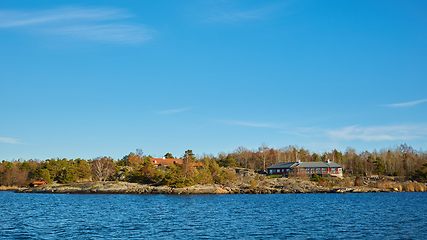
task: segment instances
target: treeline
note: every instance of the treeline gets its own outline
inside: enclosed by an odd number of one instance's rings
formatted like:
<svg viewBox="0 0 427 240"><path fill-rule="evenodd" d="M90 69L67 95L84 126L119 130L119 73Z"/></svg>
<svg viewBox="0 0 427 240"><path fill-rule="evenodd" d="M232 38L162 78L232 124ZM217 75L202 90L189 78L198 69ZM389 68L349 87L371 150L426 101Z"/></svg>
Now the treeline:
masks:
<svg viewBox="0 0 427 240"><path fill-rule="evenodd" d="M4 161L0 164L0 185L9 186L27 186L32 182L36 180L43 180L51 183L54 181L61 183L69 183L93 178L91 165L94 161L89 161L82 159L69 159L71 160L65 159L48 159L44 161L31 160L25 161L14 161L10 162Z"/></svg>
<svg viewBox="0 0 427 240"><path fill-rule="evenodd" d="M177 187L209 183L224 183L236 178L234 171L227 171L225 167L242 167L264 172L267 167L280 162L313 161L325 161L329 159L342 165L346 174L365 176L376 174L382 175L411 177L416 180L427 181L427 153L423 151L416 151L411 147L403 144L393 149L386 149L379 151L356 153L355 149L349 148L344 152L335 150L321 154L313 153L305 149L292 146L276 149L263 145L257 149L251 150L241 147L230 153L221 153L217 156L209 155L195 156L191 150L187 150L181 158L184 164L158 167L151 164L150 156L144 155L141 149L137 149L136 153L132 152L117 161L109 157L101 157L94 159L48 159L44 161L34 160L2 161L0 165L0 185L9 186L27 186L35 180L43 180L49 182L66 183L97 180L101 181L110 180L162 184ZM174 158L171 153L166 153L165 158ZM202 162L195 168L193 162Z"/></svg>
<svg viewBox="0 0 427 240"><path fill-rule="evenodd" d="M367 176L375 174L394 176L411 176L427 162L427 153L423 151L418 151L409 146L403 144L393 149L384 149L380 151L375 151L371 152L365 151L357 155L355 148L347 148L345 153L335 150L321 154L313 153L305 149L292 146L278 149L270 148L264 145L255 150L251 150L241 147L229 154L221 153L216 160L223 165L233 165L240 166L257 170L265 170L267 167L280 162L295 162L299 160L303 162L324 161L330 160L342 165L344 169L344 173Z"/></svg>
<svg viewBox="0 0 427 240"><path fill-rule="evenodd" d="M0 164L0 185L7 186L27 186L34 181L42 180L48 182L66 183L90 181L94 180L99 181L111 180L144 183L154 183L166 185L174 187L183 187L197 184L220 183L225 183L236 178L235 173L221 168L215 160L211 159L197 160L191 150L187 150L182 158L183 164L178 165L158 166L152 165L151 160L152 157L143 155L141 150L137 150L137 153L131 153L116 161L109 157L100 157L92 160L76 159L48 159L44 161L29 160L27 161L2 161ZM175 158L168 152L164 157L171 158ZM194 162L203 162L195 167Z"/></svg>

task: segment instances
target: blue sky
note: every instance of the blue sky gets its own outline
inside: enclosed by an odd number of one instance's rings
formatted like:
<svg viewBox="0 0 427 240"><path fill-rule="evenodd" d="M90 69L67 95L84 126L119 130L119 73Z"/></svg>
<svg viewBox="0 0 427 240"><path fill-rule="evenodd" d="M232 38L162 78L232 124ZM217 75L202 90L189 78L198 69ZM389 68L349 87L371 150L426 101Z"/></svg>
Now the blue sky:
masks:
<svg viewBox="0 0 427 240"><path fill-rule="evenodd" d="M255 150L263 143L275 148L295 145L319 153L336 149L344 151L348 146L360 151L389 148L405 143L418 150L425 149L427 141L427 1L165 1L16 1L2 0L0 6L0 159L92 158L105 155L118 159L138 148L157 158L168 152L181 157L186 149L192 149L196 154L230 152L241 146Z"/></svg>

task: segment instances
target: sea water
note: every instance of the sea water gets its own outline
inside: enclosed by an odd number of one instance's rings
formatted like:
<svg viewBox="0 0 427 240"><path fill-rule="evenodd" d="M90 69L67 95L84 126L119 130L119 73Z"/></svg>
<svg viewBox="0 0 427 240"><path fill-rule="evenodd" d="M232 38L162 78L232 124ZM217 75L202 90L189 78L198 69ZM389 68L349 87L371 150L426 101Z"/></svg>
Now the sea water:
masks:
<svg viewBox="0 0 427 240"><path fill-rule="evenodd" d="M73 194L28 194L8 192L0 192L0 238L5 239L292 239L427 239L427 192L389 193L318 194L223 195L155 195Z"/></svg>

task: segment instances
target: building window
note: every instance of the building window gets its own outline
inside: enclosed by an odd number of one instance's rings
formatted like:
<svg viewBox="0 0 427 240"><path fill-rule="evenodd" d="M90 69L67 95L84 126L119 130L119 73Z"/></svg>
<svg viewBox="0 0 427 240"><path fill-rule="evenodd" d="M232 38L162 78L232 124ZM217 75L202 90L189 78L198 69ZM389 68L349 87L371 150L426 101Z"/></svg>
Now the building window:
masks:
<svg viewBox="0 0 427 240"><path fill-rule="evenodd" d="M310 169L308 168L306 168L306 173L310 173Z"/></svg>
<svg viewBox="0 0 427 240"><path fill-rule="evenodd" d="M325 173L326 173L326 168L322 168L322 172Z"/></svg>
<svg viewBox="0 0 427 240"><path fill-rule="evenodd" d="M290 171L289 167L287 170L286 168L286 172L289 172Z"/></svg>
<svg viewBox="0 0 427 240"><path fill-rule="evenodd" d="M331 171L332 173L336 173L336 168L332 168Z"/></svg>
<svg viewBox="0 0 427 240"><path fill-rule="evenodd" d="M340 168L338 168L338 172L341 172L343 170Z"/></svg>
<svg viewBox="0 0 427 240"><path fill-rule="evenodd" d="M274 171L270 169L270 174L274 173L272 172Z"/></svg>
<svg viewBox="0 0 427 240"><path fill-rule="evenodd" d="M315 168L311 168L311 173L315 173Z"/></svg>
<svg viewBox="0 0 427 240"><path fill-rule="evenodd" d="M321 168L316 168L316 173L321 173Z"/></svg>

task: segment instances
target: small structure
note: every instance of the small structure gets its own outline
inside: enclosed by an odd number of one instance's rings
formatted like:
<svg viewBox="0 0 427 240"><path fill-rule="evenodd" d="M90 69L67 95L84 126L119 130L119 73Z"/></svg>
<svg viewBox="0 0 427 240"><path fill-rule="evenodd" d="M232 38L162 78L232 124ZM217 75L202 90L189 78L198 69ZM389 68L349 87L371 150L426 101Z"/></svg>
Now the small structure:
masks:
<svg viewBox="0 0 427 240"><path fill-rule="evenodd" d="M164 158L151 158L151 162L153 165L162 166L167 166L173 164L182 164L182 159Z"/></svg>
<svg viewBox="0 0 427 240"><path fill-rule="evenodd" d="M283 175L287 176L291 173L296 174L303 174L312 175L316 174L320 176L330 175L331 176L342 177L343 167L337 163L329 161L323 162L294 162L280 163L267 167L267 174L272 175Z"/></svg>
<svg viewBox="0 0 427 240"><path fill-rule="evenodd" d="M31 186L29 187L34 187L42 185L49 184L45 181L35 181L29 185Z"/></svg>
<svg viewBox="0 0 427 240"><path fill-rule="evenodd" d="M166 158L162 157L164 158L151 158L151 162L153 165L160 166L164 166L173 165L171 164L179 165L183 164L183 163L182 159L176 158L178 159L170 158ZM202 162L191 162L189 165L193 167L197 167L204 166L204 163Z"/></svg>

